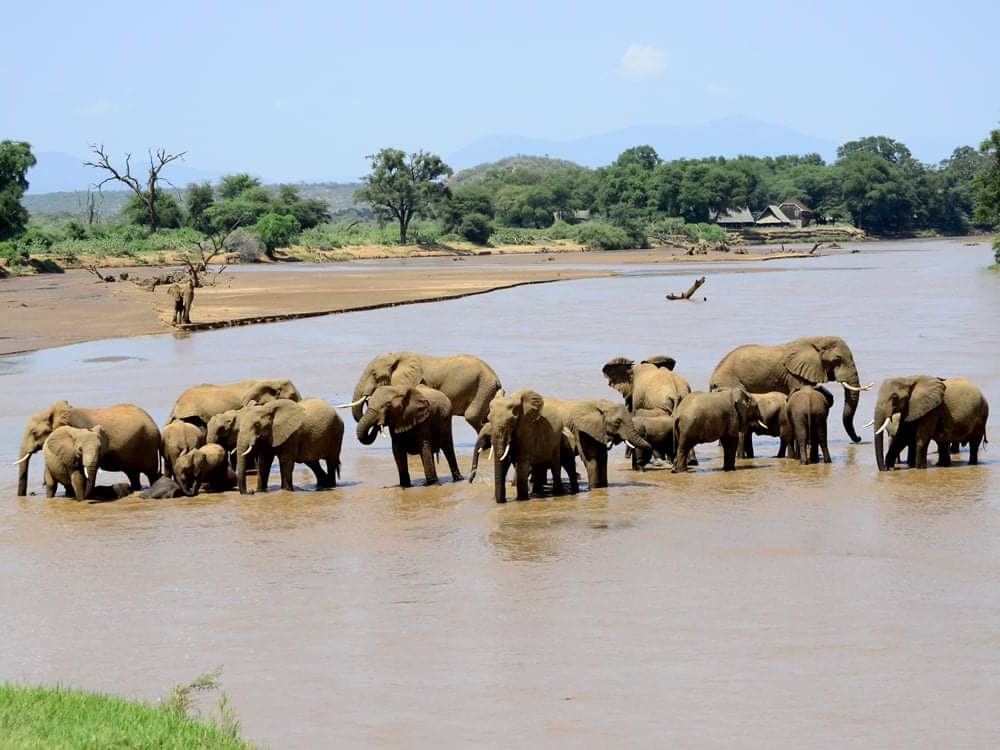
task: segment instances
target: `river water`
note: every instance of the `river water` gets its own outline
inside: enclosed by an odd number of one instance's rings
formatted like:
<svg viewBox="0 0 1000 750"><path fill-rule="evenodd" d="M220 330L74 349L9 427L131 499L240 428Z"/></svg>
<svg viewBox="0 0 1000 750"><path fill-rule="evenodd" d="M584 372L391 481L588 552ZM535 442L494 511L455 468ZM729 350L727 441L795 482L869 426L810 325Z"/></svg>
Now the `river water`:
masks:
<svg viewBox="0 0 1000 750"><path fill-rule="evenodd" d="M851 345L864 383L913 372L971 377L1000 410L1000 275L987 271L991 249L947 240L858 245L860 252L797 260L703 266L627 266L619 277L531 286L453 301L204 333L95 342L0 360L0 586L0 679L74 686L151 700L221 664L223 685L249 739L272 748L355 747L987 747L1000 737L1000 466L995 447L981 454L981 464L877 474L871 442L872 393L862 394L856 425L866 442L851 445L840 424L841 390L830 419L832 465L805 466L772 458L777 443L757 438L758 457L725 474L716 447L702 445L698 470L679 477L662 468L634 474L619 447L612 453L609 488L569 497L494 505L489 469L475 482L399 490L387 440L360 446L347 413L342 486L332 490L90 504L44 499L40 455L31 464L31 497L17 498L13 462L26 415L61 397L84 407L135 401L162 423L175 397L189 384L287 374L305 394L347 401L363 364L382 351L472 352L492 363L509 391L526 385L559 397L615 397L600 371L610 357L670 354L695 388L702 390L721 355L741 343L774 343L813 333L840 335ZM467 469L475 435L464 421L455 420L459 464ZM709 278L695 302L665 302L702 273ZM312 474L300 466L296 484L311 490Z"/></svg>

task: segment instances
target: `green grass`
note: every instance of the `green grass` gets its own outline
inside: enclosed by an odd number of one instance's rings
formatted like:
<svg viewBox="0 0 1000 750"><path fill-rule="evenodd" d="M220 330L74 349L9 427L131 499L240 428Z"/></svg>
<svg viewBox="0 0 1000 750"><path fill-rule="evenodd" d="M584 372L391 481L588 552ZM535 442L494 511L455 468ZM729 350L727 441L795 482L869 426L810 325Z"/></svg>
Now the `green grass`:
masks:
<svg viewBox="0 0 1000 750"><path fill-rule="evenodd" d="M198 748L206 750L252 750L252 746L237 737L238 727L224 694L218 703L224 727L198 721L190 717L190 692L215 686L210 674L188 685L175 688L162 706L157 707L112 696L61 687L45 688L0 683L0 747L11 750L33 749L119 748L133 750L145 748L163 750Z"/></svg>

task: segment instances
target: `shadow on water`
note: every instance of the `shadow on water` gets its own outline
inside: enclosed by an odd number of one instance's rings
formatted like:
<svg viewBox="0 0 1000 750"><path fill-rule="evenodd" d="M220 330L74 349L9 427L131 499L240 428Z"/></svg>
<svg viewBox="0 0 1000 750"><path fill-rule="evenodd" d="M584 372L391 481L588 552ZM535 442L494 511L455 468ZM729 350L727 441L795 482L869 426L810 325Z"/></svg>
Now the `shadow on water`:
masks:
<svg viewBox="0 0 1000 750"><path fill-rule="evenodd" d="M39 456L30 465L30 497L17 499L12 469L0 476L0 566L2 585L0 678L104 690L150 700L222 663L226 689L250 739L272 747L497 745L814 747L818 746L985 747L1000 734L1000 665L995 625L1000 619L1000 482L995 458L970 468L965 453L954 468L876 472L870 429L859 446L849 441L839 420L840 392L829 424L832 465L776 459L777 441L758 440L757 457L723 473L717 446L699 446L700 467L678 476L665 465L634 474L620 447L611 452L608 488L496 505L488 465L474 483L452 482L442 460L439 486L424 486L419 460L409 462L415 488L400 489L388 441L359 446L348 414L340 487L319 493L308 469L296 469L296 491L89 504L45 499ZM809 334L839 334L851 345L864 382L910 372L969 376L1000 406L1000 276L983 272L990 248L935 241L862 245L860 254L726 266L629 266L625 276L520 288L448 302L209 332L98 342L0 359L0 465L11 466L26 415L62 397L80 405L137 402L162 424L176 395L189 384L275 374L292 376L303 394L348 402L361 365L382 351L474 352L492 363L509 391L526 385L552 396L617 398L600 372L608 358L669 353L696 390L705 388L716 361L739 343L776 343ZM685 274L707 276L704 303L666 303L664 293L685 285ZM454 421L459 464L467 473L475 434L463 421ZM855 422L859 428L873 412L874 393L865 393Z"/></svg>

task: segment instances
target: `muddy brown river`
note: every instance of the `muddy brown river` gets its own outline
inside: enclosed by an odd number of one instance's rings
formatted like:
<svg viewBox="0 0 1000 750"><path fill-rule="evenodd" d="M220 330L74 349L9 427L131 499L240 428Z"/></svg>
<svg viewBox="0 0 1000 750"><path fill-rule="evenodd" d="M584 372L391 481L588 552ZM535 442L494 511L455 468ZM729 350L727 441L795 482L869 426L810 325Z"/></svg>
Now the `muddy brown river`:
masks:
<svg viewBox="0 0 1000 750"><path fill-rule="evenodd" d="M222 665L222 684L249 740L271 748L366 747L501 747L984 748L1000 735L1000 275L985 270L993 255L986 242L918 241L857 245L860 251L807 259L705 266L629 266L617 277L532 286L453 301L197 334L95 342L0 360L0 679L74 686L155 701L171 687ZM874 393L862 394L856 425L866 442L852 445L840 425L841 389L830 421L832 465L773 460L776 440L757 438L757 457L724 474L717 448L703 445L698 469L680 477L663 468L633 474L620 446L612 454L609 488L567 497L494 505L489 468L475 482L398 490L388 440L361 447L348 413L341 488L330 490L89 504L44 497L40 454L32 460L29 498L16 498L16 449L27 414L63 397L82 407L135 401L162 424L175 398L187 385L277 374L291 376L303 394L348 401L361 367L376 353L397 349L477 353L494 366L508 391L525 385L558 397L618 397L601 375L601 365L615 355L670 354L694 387L703 389L717 360L738 343L774 343L809 334L839 334L851 345L864 383L911 372L968 376L979 384L995 409L981 466L909 470L877 474L871 441ZM663 300L702 273L709 279L695 303ZM469 467L474 433L455 420L459 464ZM296 484L312 490L312 474L299 466Z"/></svg>

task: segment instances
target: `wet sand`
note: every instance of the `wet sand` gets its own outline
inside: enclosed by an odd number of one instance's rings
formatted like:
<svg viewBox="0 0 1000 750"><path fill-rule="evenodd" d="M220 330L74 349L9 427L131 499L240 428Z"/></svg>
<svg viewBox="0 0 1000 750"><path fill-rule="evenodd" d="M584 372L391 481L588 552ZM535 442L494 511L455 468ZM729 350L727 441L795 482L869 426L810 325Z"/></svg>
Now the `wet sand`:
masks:
<svg viewBox="0 0 1000 750"><path fill-rule="evenodd" d="M607 265L641 265L684 262L718 262L783 257L772 248L760 247L745 255L716 253L691 257L676 248L607 252L506 252L502 254L369 260L330 264L287 263L251 266L231 266L207 276L211 285L196 290L189 329L215 328L461 297L525 284L546 283L613 274ZM150 292L131 282L178 268L133 268L101 269L106 276L127 272L130 280L103 283L85 269L0 280L0 303L4 312L0 325L0 355L31 351L99 339L141 336L178 330L170 325L173 309L164 285Z"/></svg>

